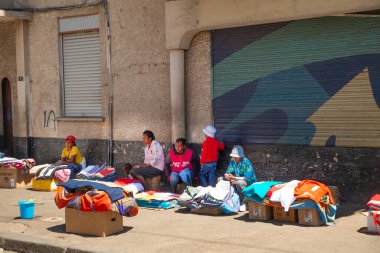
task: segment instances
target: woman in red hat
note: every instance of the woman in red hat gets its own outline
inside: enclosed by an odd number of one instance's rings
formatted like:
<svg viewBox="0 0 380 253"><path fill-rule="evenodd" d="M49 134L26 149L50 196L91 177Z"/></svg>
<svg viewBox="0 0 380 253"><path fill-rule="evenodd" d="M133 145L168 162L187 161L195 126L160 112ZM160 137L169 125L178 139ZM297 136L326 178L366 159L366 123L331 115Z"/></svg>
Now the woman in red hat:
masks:
<svg viewBox="0 0 380 253"><path fill-rule="evenodd" d="M70 179L74 177L74 174L82 170L82 166L81 164L83 160L83 157L81 153L76 145L76 138L71 135L66 137L65 143L66 147L62 150L61 159L63 163L68 165L69 169L71 170Z"/></svg>

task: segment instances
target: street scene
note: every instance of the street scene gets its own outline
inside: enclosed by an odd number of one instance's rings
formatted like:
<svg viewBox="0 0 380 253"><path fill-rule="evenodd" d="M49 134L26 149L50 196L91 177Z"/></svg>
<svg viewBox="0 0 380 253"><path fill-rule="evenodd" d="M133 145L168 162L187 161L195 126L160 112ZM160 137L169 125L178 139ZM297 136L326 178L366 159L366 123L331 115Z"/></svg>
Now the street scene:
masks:
<svg viewBox="0 0 380 253"><path fill-rule="evenodd" d="M1 0L0 8L0 253L79 252L355 252L380 252L380 0L303 0L238 0Z"/></svg>

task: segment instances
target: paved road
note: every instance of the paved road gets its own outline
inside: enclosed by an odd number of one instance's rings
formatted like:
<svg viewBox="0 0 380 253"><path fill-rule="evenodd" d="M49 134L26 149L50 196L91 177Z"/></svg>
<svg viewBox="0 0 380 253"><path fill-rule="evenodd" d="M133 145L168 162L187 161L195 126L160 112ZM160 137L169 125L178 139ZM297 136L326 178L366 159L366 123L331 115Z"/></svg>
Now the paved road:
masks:
<svg viewBox="0 0 380 253"><path fill-rule="evenodd" d="M214 217L191 214L175 209L163 211L156 211L141 209L138 216L131 218L124 218L125 232L105 238L78 235L65 233L64 220L64 210L58 210L53 201L54 193L36 192L25 189L0 189L0 233L12 233L38 237L46 241L67 244L74 246L89 247L111 252L161 252L165 253L176 252L292 252L339 252L346 253L355 252L378 253L380 246L380 236L370 235L361 232L366 225L366 217L359 213L361 205L344 204L337 210L340 215L335 226L327 227L303 227L293 224L283 224L279 222L253 222L248 220L246 212L231 216L220 216ZM36 208L36 218L32 220L21 220L17 218L18 214L17 200L33 198L34 196L40 204Z"/></svg>

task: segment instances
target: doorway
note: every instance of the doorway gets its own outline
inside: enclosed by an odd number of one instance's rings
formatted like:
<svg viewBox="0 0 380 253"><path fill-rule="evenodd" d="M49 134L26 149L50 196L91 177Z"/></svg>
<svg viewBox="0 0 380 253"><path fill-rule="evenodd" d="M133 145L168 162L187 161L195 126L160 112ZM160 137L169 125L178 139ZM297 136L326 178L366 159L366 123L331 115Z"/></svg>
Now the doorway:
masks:
<svg viewBox="0 0 380 253"><path fill-rule="evenodd" d="M9 80L5 77L2 82L2 98L3 118L4 140L4 151L9 157L9 155L13 155L13 126L12 105L12 101L11 88Z"/></svg>

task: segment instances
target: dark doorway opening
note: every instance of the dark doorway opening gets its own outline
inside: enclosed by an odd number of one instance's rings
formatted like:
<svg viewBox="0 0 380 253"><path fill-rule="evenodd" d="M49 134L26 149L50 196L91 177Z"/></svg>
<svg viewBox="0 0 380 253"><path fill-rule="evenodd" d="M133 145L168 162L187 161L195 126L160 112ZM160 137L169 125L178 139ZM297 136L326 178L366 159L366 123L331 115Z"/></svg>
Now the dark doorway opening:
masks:
<svg viewBox="0 0 380 253"><path fill-rule="evenodd" d="M2 82L2 96L3 118L4 140L4 152L8 155L13 155L13 124L12 105L12 101L11 88L9 80L5 77Z"/></svg>

